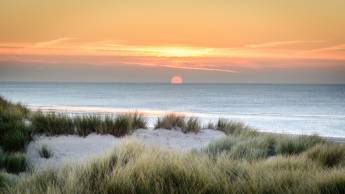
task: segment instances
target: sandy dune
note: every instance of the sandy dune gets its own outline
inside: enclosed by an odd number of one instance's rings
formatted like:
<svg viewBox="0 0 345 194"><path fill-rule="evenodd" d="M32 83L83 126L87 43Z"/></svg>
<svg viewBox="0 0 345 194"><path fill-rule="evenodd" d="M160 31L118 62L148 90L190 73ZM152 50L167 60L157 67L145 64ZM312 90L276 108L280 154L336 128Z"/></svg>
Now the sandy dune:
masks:
<svg viewBox="0 0 345 194"><path fill-rule="evenodd" d="M132 135L121 138L117 138L110 135L105 135L91 134L86 137L82 137L73 135L66 135L49 137L45 136L36 136L33 141L29 144L26 155L29 162L35 169L54 168L59 168L68 163L74 163L86 161L96 158L111 150L118 145L129 139L135 139L145 144L145 145L156 146L167 149L173 149L183 151L188 151L194 149L199 149L206 145L212 141L224 137L224 133L219 131L206 129L196 134L192 133L186 134L180 131L163 129L155 130L148 130L140 129L135 131ZM46 145L53 154L51 158L47 159L40 157L38 150L43 146L41 145Z"/></svg>

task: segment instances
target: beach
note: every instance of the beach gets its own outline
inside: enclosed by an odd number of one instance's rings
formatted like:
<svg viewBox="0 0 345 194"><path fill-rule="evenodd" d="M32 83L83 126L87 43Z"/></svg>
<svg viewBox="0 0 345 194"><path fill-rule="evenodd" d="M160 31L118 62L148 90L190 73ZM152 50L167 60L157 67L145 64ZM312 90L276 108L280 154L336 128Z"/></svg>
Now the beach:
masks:
<svg viewBox="0 0 345 194"><path fill-rule="evenodd" d="M336 184L343 179L345 162L345 150L344 139L339 137L325 137L313 135L278 133L260 131L240 121L223 118L206 122L201 118L186 114L169 112L157 115L154 119L139 111L129 112L90 112L90 109L67 112L71 109L57 110L50 108L45 110L31 109L25 105L8 101L0 97L0 116L1 120L0 147L0 183L4 185L0 189L6 193L45 193L48 189L58 193L132 193L133 189L150 193L152 191L172 193L193 193L196 189L201 193L207 189L212 193L225 193L238 192L251 193L252 189L259 191L271 188L276 192L295 191L305 190L309 193L318 193L324 189L337 192L342 189ZM191 191L189 186L194 184L198 185ZM177 182L181 186L171 185L172 182ZM295 180L287 185L286 180ZM228 181L230 177L234 181Z"/></svg>

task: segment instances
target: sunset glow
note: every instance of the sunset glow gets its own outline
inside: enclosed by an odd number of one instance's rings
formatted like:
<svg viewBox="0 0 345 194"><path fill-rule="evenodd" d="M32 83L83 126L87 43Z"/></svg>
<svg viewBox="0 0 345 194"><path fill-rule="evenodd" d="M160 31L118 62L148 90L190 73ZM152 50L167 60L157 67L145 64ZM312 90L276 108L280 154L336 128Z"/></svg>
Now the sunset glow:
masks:
<svg viewBox="0 0 345 194"><path fill-rule="evenodd" d="M179 76L173 76L170 81L171 84L178 85L183 83L183 79Z"/></svg>
<svg viewBox="0 0 345 194"><path fill-rule="evenodd" d="M80 4L75 1L53 1L43 4L33 0L23 1L14 1L6 0L1 2L0 11L1 15L0 20L2 32L0 39L0 69L8 78L1 78L7 80L15 65L17 70L22 69L45 69L44 74L50 69L62 69L66 66L71 69L93 66L97 69L106 68L116 69L113 74L124 69L146 68L148 75L139 78L150 82L153 76L165 71L176 74L190 74L191 79L200 82L216 80L228 82L235 78L239 81L246 81L249 75L255 82L254 74L260 77L270 77L275 78L282 70L299 75L302 81L307 73L311 77L318 77L322 72L329 71L328 81L345 71L345 15L341 8L345 6L345 1L338 0L324 1L289 1L277 1L269 0L265 6L259 0L250 2L226 1L207 2L193 1L180 1L162 2L157 0L141 1L130 1L126 3L107 1L97 4L93 1L87 0ZM212 72L213 78L205 77L205 72ZM26 75L29 81L38 77ZM110 82L116 76L109 76ZM261 80L268 83L273 80ZM333 82L345 81L337 79ZM162 75L158 80L163 81ZM11 17L11 22L6 21Z"/></svg>

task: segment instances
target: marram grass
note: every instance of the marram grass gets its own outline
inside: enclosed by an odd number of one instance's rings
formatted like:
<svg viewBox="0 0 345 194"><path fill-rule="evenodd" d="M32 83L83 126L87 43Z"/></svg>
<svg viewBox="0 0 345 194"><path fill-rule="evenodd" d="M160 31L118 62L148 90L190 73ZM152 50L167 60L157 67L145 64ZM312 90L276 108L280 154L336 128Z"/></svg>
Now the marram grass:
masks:
<svg viewBox="0 0 345 194"><path fill-rule="evenodd" d="M129 134L136 129L142 128L146 128L146 121L141 114L137 113L133 113L121 114L116 116L112 115L105 116L99 115L85 115L77 116L73 117L65 114L59 113L47 113L37 112L32 114L31 120L34 133L51 135L70 134L74 134L82 136L86 136L90 134L90 133L109 134L119 137Z"/></svg>
<svg viewBox="0 0 345 194"><path fill-rule="evenodd" d="M207 153L199 152L184 153L162 150L135 143L129 143L116 149L105 157L83 165L75 166L68 166L60 170L48 170L35 173L6 188L5 193L83 193L87 194L96 193L115 193L119 194L132 193L230 193L345 193L345 168L339 166L326 168L316 159L310 159L308 151L295 155L279 155L270 159L245 160L240 156L236 159L230 154L224 152L211 157Z"/></svg>
<svg viewBox="0 0 345 194"><path fill-rule="evenodd" d="M202 127L199 119L195 117L186 118L186 117L182 115L178 115L173 113L168 113L170 114L167 114L161 118L158 118L156 123L155 125L155 129L163 128L166 129L176 129L180 130L185 133L189 133L192 132L197 133Z"/></svg>

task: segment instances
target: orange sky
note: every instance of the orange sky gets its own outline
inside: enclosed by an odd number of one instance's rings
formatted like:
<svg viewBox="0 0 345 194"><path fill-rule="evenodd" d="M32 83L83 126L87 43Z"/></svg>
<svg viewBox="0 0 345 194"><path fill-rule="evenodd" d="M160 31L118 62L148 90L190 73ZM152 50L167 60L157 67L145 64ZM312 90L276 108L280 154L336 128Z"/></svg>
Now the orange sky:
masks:
<svg viewBox="0 0 345 194"><path fill-rule="evenodd" d="M172 1L150 0L99 0L58 0L54 1L34 0L1 0L0 5L0 80L40 80L34 72L39 65L42 74L52 73L49 68L54 69L64 78L63 73L74 68L84 69L82 65L112 71L115 78L120 68L132 70L125 71L130 75L138 67L151 72L136 81L164 81L164 77L155 79L151 75L163 74L169 77L180 72L188 77L183 79L192 82L209 82L211 78L223 82L248 82L248 76L256 75L259 79L250 78L250 82L295 82L294 78L280 80L274 77L276 73L300 77L300 82L323 83L345 83L344 75L345 71L345 1L341 0L265 0L207 0ZM109 77L105 80L99 79L103 73L94 74L95 80L106 81L128 81ZM60 81L58 77L51 81ZM305 75L312 78L305 79ZM213 76L208 76L207 72Z"/></svg>

